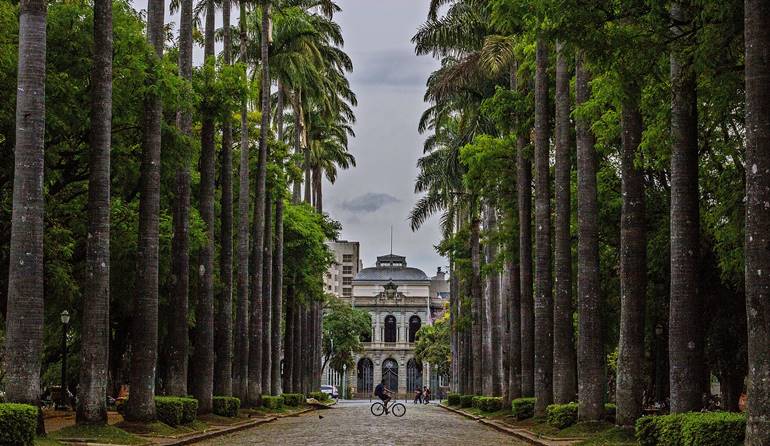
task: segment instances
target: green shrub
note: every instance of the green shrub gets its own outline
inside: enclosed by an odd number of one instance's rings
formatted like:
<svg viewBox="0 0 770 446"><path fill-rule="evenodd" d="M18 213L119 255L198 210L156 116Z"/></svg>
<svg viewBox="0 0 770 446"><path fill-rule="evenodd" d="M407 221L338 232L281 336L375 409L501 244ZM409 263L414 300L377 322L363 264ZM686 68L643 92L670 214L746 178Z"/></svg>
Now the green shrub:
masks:
<svg viewBox="0 0 770 446"><path fill-rule="evenodd" d="M478 395L472 397L472 407L477 409L481 409L481 407L482 403L481 403L483 396L478 396Z"/></svg>
<svg viewBox="0 0 770 446"><path fill-rule="evenodd" d="M693 412L689 413L642 417L636 422L636 436L641 446L730 446L742 444L745 435L746 419L744 414L721 412L711 412L705 413Z"/></svg>
<svg viewBox="0 0 770 446"><path fill-rule="evenodd" d="M447 396L447 402L449 406L459 406L461 403L461 395L458 393L449 393Z"/></svg>
<svg viewBox="0 0 770 446"><path fill-rule="evenodd" d="M320 392L310 392L308 395L309 398L312 398L317 400L321 402L325 402L330 400L330 398L329 394L322 392L318 391Z"/></svg>
<svg viewBox="0 0 770 446"><path fill-rule="evenodd" d="M576 423L578 415L578 403L568 403L566 404L554 404L547 406L546 411L547 423L552 426L559 429L563 429Z"/></svg>
<svg viewBox="0 0 770 446"><path fill-rule="evenodd" d="M157 396L155 399L156 415L158 420L170 426L175 426L183 424L184 414L184 398L177 397Z"/></svg>
<svg viewBox="0 0 770 446"><path fill-rule="evenodd" d="M218 396L214 396L213 399L213 414L226 417L237 417L241 402L239 398L234 397Z"/></svg>
<svg viewBox="0 0 770 446"><path fill-rule="evenodd" d="M37 425L38 409L32 405L8 403L2 403L0 406L0 446L29 446L33 445Z"/></svg>
<svg viewBox="0 0 770 446"><path fill-rule="evenodd" d="M682 441L684 446L727 446L740 445L744 441L746 425L746 417L744 414L725 412L710 412L708 413L691 413L684 416L681 422Z"/></svg>
<svg viewBox="0 0 770 446"><path fill-rule="evenodd" d="M616 405L611 403L607 403L606 405L605 403L605 420L609 422L614 423L616 418L616 413L617 409Z"/></svg>
<svg viewBox="0 0 770 446"><path fill-rule="evenodd" d="M460 406L462 408L468 408L473 406L473 400L475 396L476 395L462 395L460 399L461 399Z"/></svg>
<svg viewBox="0 0 770 446"><path fill-rule="evenodd" d="M282 395L284 399L284 403L286 406L297 407L303 405L306 401L305 395L300 393L284 393Z"/></svg>
<svg viewBox="0 0 770 446"><path fill-rule="evenodd" d="M514 416L518 420L522 420L534 417L534 412L535 398L520 398L512 401L512 412Z"/></svg>
<svg viewBox="0 0 770 446"><path fill-rule="evenodd" d="M475 396L472 399L472 405L473 407L485 412L496 412L502 408L502 397L497 397Z"/></svg>
<svg viewBox="0 0 770 446"><path fill-rule="evenodd" d="M190 397L183 397L185 398L180 398L182 403L182 413L181 424L187 424L191 423L195 421L197 417L198 407L199 405L198 400Z"/></svg>
<svg viewBox="0 0 770 446"><path fill-rule="evenodd" d="M262 395L262 407L269 409L281 409L284 405L284 399L282 396L278 396Z"/></svg>

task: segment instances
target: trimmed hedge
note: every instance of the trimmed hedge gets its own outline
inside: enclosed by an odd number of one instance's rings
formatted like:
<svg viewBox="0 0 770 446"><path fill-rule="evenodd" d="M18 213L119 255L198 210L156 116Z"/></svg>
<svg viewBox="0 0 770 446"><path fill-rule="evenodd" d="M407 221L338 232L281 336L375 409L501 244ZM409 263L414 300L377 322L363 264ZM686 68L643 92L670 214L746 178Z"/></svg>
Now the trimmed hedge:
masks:
<svg viewBox="0 0 770 446"><path fill-rule="evenodd" d="M283 396L278 396L262 395L262 407L269 409L281 409L284 405L284 400Z"/></svg>
<svg viewBox="0 0 770 446"><path fill-rule="evenodd" d="M284 393L282 395L284 399L284 403L286 406L297 407L303 405L306 401L305 395L300 393Z"/></svg>
<svg viewBox="0 0 770 446"><path fill-rule="evenodd" d="M502 397L497 397L475 396L472 399L472 403L473 407L485 412L496 412L502 408Z"/></svg>
<svg viewBox="0 0 770 446"><path fill-rule="evenodd" d="M38 409L34 406L25 404L3 403L0 406L0 446L28 446L33 445L37 425Z"/></svg>
<svg viewBox="0 0 770 446"><path fill-rule="evenodd" d="M462 395L460 398L460 407L462 408L466 408L473 407L473 400L475 396L476 395Z"/></svg>
<svg viewBox="0 0 770 446"><path fill-rule="evenodd" d="M449 393L447 396L447 402L449 406L459 406L461 403L461 395L458 393Z"/></svg>
<svg viewBox="0 0 770 446"><path fill-rule="evenodd" d="M223 396L215 396L212 401L213 405L213 414L226 417L237 417L241 402L239 398Z"/></svg>
<svg viewBox="0 0 770 446"><path fill-rule="evenodd" d="M563 429L576 423L578 416L578 403L568 403L566 404L553 404L546 407L546 415L547 423L552 426L559 429Z"/></svg>
<svg viewBox="0 0 770 446"><path fill-rule="evenodd" d="M617 408L616 404L608 403L606 404L605 405L605 419L606 421L614 423L616 419L616 416Z"/></svg>
<svg viewBox="0 0 770 446"><path fill-rule="evenodd" d="M321 402L325 402L330 400L331 399L329 395L329 394L322 392L318 391L320 392L310 392L308 395L309 398L313 398Z"/></svg>
<svg viewBox="0 0 770 446"><path fill-rule="evenodd" d="M158 420L170 426L176 426L182 424L188 424L194 422L197 416L198 402L196 399L187 397L157 396L155 399L156 413Z"/></svg>
<svg viewBox="0 0 770 446"><path fill-rule="evenodd" d="M689 413L675 414L660 416L646 416L639 419L636 424L636 437L641 446L727 446L740 445L744 441L746 422L746 418L743 414L723 412Z"/></svg>
<svg viewBox="0 0 770 446"><path fill-rule="evenodd" d="M535 398L520 398L512 400L512 412L514 416L518 420L522 420L534 417L534 412Z"/></svg>

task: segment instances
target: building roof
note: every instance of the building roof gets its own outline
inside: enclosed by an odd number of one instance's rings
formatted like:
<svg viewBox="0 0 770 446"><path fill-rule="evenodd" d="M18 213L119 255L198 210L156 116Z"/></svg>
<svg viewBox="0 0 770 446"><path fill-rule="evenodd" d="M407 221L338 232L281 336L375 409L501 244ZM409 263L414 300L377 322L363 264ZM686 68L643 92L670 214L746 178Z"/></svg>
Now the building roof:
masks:
<svg viewBox="0 0 770 446"><path fill-rule="evenodd" d="M414 281L430 281L428 277L422 270L415 268L406 266L406 257L391 254L384 256L377 257L377 266L363 269L354 277L354 281L372 282L370 281L382 282L395 281L393 282Z"/></svg>

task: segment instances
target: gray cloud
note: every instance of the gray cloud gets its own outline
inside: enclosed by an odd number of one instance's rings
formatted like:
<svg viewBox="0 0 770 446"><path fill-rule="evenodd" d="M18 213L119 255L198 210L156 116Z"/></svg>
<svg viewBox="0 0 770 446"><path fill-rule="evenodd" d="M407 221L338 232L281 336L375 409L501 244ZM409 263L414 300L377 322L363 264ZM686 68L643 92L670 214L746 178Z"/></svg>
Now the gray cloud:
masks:
<svg viewBox="0 0 770 446"><path fill-rule="evenodd" d="M354 70L350 77L352 83L363 85L401 87L424 87L426 80L426 75L435 67L435 61L427 57L417 57L404 49L373 50L365 53L351 53L354 65Z"/></svg>
<svg viewBox="0 0 770 446"><path fill-rule="evenodd" d="M398 198L386 193L372 193L370 192L342 202L340 208L347 211L356 212L362 212L369 213L377 211L390 204L400 201Z"/></svg>

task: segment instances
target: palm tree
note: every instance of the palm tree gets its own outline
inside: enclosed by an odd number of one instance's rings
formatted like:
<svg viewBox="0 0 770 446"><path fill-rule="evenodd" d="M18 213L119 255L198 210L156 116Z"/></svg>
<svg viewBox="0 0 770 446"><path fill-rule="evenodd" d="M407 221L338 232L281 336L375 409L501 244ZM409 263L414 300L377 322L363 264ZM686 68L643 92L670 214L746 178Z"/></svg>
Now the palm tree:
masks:
<svg viewBox="0 0 770 446"><path fill-rule="evenodd" d="M232 119L228 113L223 119L222 125L221 180L221 240L220 263L220 279L222 283L222 288L220 302L218 307L215 338L216 363L214 379L214 395L232 396L232 359L233 355L232 346L233 337L232 314L232 294L233 276L232 272L233 254L233 198L232 175ZM231 52L232 48L230 19L231 5L230 0L222 0L223 32L223 62L229 66L232 62Z"/></svg>
<svg viewBox="0 0 770 446"><path fill-rule="evenodd" d="M571 161L569 77L566 53L563 42L556 42L556 97L555 124L556 128L555 167L555 194L556 198L554 267L555 271L554 320L554 403L563 404L574 401L577 393L576 372L576 356L573 331L572 288L572 255L570 227L571 221Z"/></svg>
<svg viewBox="0 0 770 446"><path fill-rule="evenodd" d="M172 275L174 279L174 289L171 295L171 309L168 322L167 361L166 391L171 395L187 396L188 344L189 247L189 221L191 188L189 166L184 156L181 164L177 169L173 216L174 232L172 242ZM188 82L192 82L193 6L192 0L180 0L179 62L179 75ZM184 136L191 139L192 131L192 114L188 111L179 111L177 115L177 127Z"/></svg>
<svg viewBox="0 0 770 446"><path fill-rule="evenodd" d="M146 421L155 419L155 408L154 395L158 332L158 237L160 194L160 161L162 104L160 96L151 87L145 100L145 116L143 150L140 180L139 239L137 258L136 295L131 326L132 335L130 377L132 388L131 397L126 406L125 419L132 421ZM151 86L158 80L153 77L153 67L160 63L163 51L164 31L164 2L160 0L149 0L147 12L147 39L155 51L151 61L148 82Z"/></svg>
<svg viewBox="0 0 770 446"><path fill-rule="evenodd" d="M283 236L283 205L284 195L283 186L275 192L275 219L274 242L273 275L272 298L272 320L277 329L272 330L271 350L271 362L272 366L270 391L272 395L280 395L282 382L281 377L281 354L282 350L281 341L281 332L280 328L283 309L282 303L283 285L283 251L284 247ZM279 141L282 133L282 122L279 122L278 127ZM287 322L289 320L287 311Z"/></svg>
<svg viewBox="0 0 770 446"><path fill-rule="evenodd" d="M670 228L671 269L669 335L670 383L671 411L675 413L700 410L705 382L704 341L702 326L699 320L702 304L698 295L697 262L699 251L698 149L698 128L696 82L691 51L687 47L691 42L683 27L691 23L690 14L685 5L676 1L671 4L672 33L681 39L675 39L670 56L672 95L671 124L672 130Z"/></svg>
<svg viewBox="0 0 770 446"><path fill-rule="evenodd" d="M237 396L243 401L247 401L248 395L248 372L250 347L249 338L249 231L249 204L250 196L249 159L248 110L248 99L245 93L241 100L240 135L239 190L237 248L238 263L237 280L237 296L236 319L234 335L233 394ZM247 67L247 31L246 21L247 13L245 1L241 0L240 5L239 23L240 27L239 44L239 60ZM244 75L244 80L248 73L246 68Z"/></svg>
<svg viewBox="0 0 770 446"><path fill-rule="evenodd" d="M44 193L42 180L44 173L45 94L46 34L47 2L40 0L29 0L20 3L20 22L16 114L16 145L14 155L14 177L10 248L9 253L9 281L6 319L6 373L5 377L7 397L10 402L37 404L41 393L40 374L43 337L44 297L43 289L44 275L43 248L44 218Z"/></svg>
<svg viewBox="0 0 770 446"><path fill-rule="evenodd" d="M767 292L770 281L762 271L770 271L770 257L767 252L767 238L770 233L770 217L766 203L770 202L770 180L766 173L770 167L767 149L770 139L770 116L767 112L770 98L770 70L764 52L770 42L770 34L767 26L770 10L766 2L747 0L745 4L746 98L746 165L752 167L746 170L746 232L745 237L747 318L750 335L748 339L749 363L748 396L748 417L746 433L746 446L759 446L765 444L770 435L770 353L767 348L770 343L770 319L760 316L770 314L770 303Z"/></svg>
<svg viewBox="0 0 770 446"><path fill-rule="evenodd" d="M256 187L253 229L253 269L251 281L252 300L251 305L250 344L249 365L248 402L253 405L258 404L262 393L262 364L264 353L262 349L262 336L266 335L262 331L262 301L265 297L262 293L263 269L263 257L265 213L267 146L270 118L270 70L269 66L270 18L271 0L262 0L261 29L261 38L260 47L262 71L261 84L261 108L262 118L260 130L258 163L256 179Z"/></svg>
<svg viewBox="0 0 770 446"><path fill-rule="evenodd" d="M643 171L636 166L636 159L642 136L642 118L639 106L641 99L640 87L632 81L625 86L625 99L622 105L621 125L622 129L622 158L621 162L622 182L621 250L620 257L621 305L619 351L618 355L616 397L617 405L616 423L620 426L632 426L642 412L642 398L644 378L644 323L646 288L646 250L644 184Z"/></svg>
<svg viewBox="0 0 770 446"><path fill-rule="evenodd" d="M200 180L200 213L206 228L206 240L201 250L200 259L200 288L196 310L196 325L194 333L194 358L195 369L192 378L192 395L199 401L198 412L203 414L210 413L212 409L214 362L214 298L213 275L214 264L215 212L214 207L216 159L214 115L207 108L207 102L204 98L202 105ZM215 7L214 0L206 0L204 63L210 64L213 71L215 54L214 47L215 19Z"/></svg>
<svg viewBox="0 0 770 446"><path fill-rule="evenodd" d="M578 118L576 122L578 169L578 284L577 290L579 310L578 347L578 386L579 400L578 416L581 421L600 421L604 414L604 357L602 348L599 267L598 214L597 189L597 163L594 138L586 118ZM576 75L575 91L577 107L590 99L589 75L585 66L584 56L580 52L576 59Z"/></svg>
<svg viewBox="0 0 770 446"><path fill-rule="evenodd" d="M543 38L537 38L535 91L535 202L536 250L535 279L535 335L534 348L535 386L534 390L536 401L535 412L536 416L543 416L547 407L553 400L552 378L553 370L553 314L551 270L551 248L550 235L551 231L550 212L548 110L547 48Z"/></svg>
<svg viewBox="0 0 770 446"><path fill-rule="evenodd" d="M105 424L107 420L106 393L107 395L110 328L109 321L110 285L110 164L112 97L112 0L96 0L94 4L94 59L92 71L91 142L88 214L89 222L87 245L87 280L83 311L81 361L78 393L77 424Z"/></svg>
<svg viewBox="0 0 770 446"><path fill-rule="evenodd" d="M263 261L263 280L262 287L263 305L262 309L263 319L263 328L262 347L263 351L262 372L262 389L266 395L269 391L271 386L272 358L272 350L271 346L273 325L272 324L272 297L273 249L272 220L272 187L267 188L264 206L264 236Z"/></svg>

